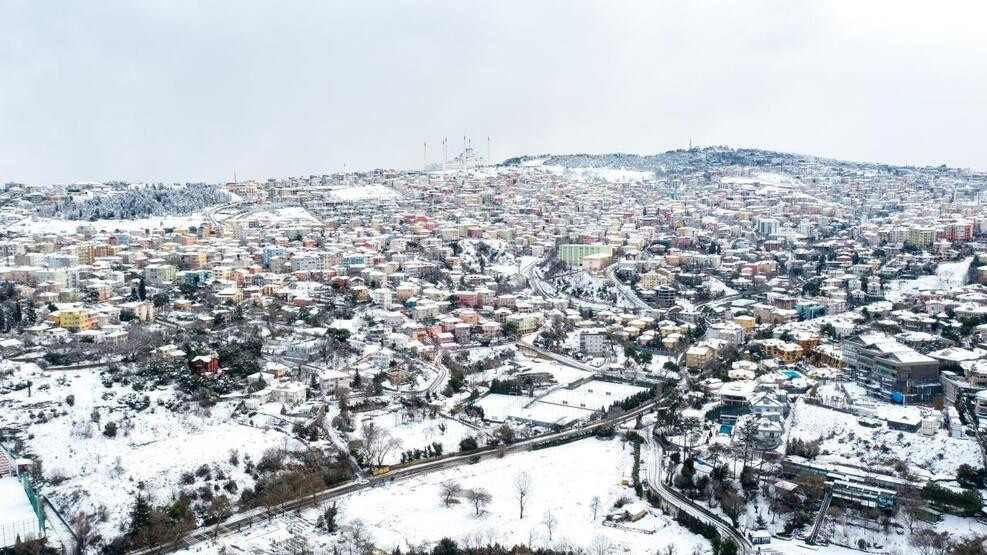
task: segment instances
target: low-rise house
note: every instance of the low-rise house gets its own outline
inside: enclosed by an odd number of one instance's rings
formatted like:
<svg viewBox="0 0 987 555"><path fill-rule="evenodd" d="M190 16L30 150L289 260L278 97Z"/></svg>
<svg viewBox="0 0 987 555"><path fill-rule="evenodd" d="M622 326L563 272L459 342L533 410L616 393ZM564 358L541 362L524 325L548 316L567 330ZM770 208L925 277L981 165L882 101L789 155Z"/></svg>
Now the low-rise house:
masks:
<svg viewBox="0 0 987 555"><path fill-rule="evenodd" d="M193 371L200 374L205 373L216 373L219 369L219 357L215 354L211 353L209 354L196 356L190 361L190 365Z"/></svg>

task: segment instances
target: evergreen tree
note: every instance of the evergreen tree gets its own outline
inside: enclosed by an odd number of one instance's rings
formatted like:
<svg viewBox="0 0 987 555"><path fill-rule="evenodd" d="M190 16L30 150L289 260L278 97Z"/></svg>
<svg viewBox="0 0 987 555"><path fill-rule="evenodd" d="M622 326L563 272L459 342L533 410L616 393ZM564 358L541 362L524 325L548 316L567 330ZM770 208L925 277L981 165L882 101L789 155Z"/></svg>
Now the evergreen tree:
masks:
<svg viewBox="0 0 987 555"><path fill-rule="evenodd" d="M324 529L329 533L333 533L337 531L338 527L337 516L338 518L338 508L335 502L332 505L326 508L322 516L322 521Z"/></svg>
<svg viewBox="0 0 987 555"><path fill-rule="evenodd" d="M141 277L138 284L138 288L137 292L138 298L142 301L146 300L147 293L146 289L145 278Z"/></svg>
<svg viewBox="0 0 987 555"><path fill-rule="evenodd" d="M22 311L21 306L18 300L15 304L13 314L13 320L15 324L20 324L22 317Z"/></svg>
<svg viewBox="0 0 987 555"><path fill-rule="evenodd" d="M130 512L130 518L129 533L133 535L137 534L140 530L149 526L151 522L151 515L152 509L147 499L143 496L138 494L133 507Z"/></svg>
<svg viewBox="0 0 987 555"><path fill-rule="evenodd" d="M27 325L32 326L36 323L36 310L35 306L34 301L28 301L24 307L23 316L22 316L24 321Z"/></svg>

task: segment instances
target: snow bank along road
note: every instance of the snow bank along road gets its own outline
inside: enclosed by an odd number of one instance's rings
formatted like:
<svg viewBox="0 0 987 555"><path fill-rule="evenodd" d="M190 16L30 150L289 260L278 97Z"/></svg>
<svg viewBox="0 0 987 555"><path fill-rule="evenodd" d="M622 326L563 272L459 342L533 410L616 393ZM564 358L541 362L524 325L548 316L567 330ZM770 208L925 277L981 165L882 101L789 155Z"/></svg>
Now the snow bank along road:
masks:
<svg viewBox="0 0 987 555"><path fill-rule="evenodd" d="M328 500L342 496L389 481L399 480L460 465L475 463L484 458L499 457L518 452L528 451L538 444L548 441L566 439L630 420L653 409L660 399L655 399L637 408L615 417L599 420L565 431L541 435L506 446L487 447L463 453L452 454L410 466L393 469L387 474L367 479L360 479L289 501L271 509L259 508L237 514L220 524L200 527L174 542L132 551L133 555L168 553L186 549L193 545L238 532L242 528L264 520L269 513L281 513L316 505Z"/></svg>

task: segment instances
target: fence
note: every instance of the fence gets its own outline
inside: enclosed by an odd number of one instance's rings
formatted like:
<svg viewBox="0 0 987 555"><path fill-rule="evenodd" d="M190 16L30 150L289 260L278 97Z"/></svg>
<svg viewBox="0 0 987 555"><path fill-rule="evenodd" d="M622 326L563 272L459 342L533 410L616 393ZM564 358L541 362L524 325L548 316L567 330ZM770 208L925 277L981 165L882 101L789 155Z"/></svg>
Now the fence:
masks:
<svg viewBox="0 0 987 555"><path fill-rule="evenodd" d="M30 484L27 473L22 473L21 478L22 484L36 517L39 529L43 532L45 525L45 514L41 503L36 493Z"/></svg>
<svg viewBox="0 0 987 555"><path fill-rule="evenodd" d="M35 519L20 520L22 521L0 523L0 548L13 546L19 541L28 541L38 539L42 536L39 531L38 521Z"/></svg>

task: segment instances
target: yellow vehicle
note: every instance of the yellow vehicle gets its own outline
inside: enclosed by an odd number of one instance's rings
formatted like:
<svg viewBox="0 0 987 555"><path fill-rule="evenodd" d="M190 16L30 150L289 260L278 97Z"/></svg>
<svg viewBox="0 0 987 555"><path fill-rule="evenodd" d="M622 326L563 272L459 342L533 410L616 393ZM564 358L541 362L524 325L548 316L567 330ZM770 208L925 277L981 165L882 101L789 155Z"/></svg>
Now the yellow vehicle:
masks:
<svg viewBox="0 0 987 555"><path fill-rule="evenodd" d="M390 470L390 466L385 466L376 468L372 471L372 475L375 476L379 476L387 474Z"/></svg>

